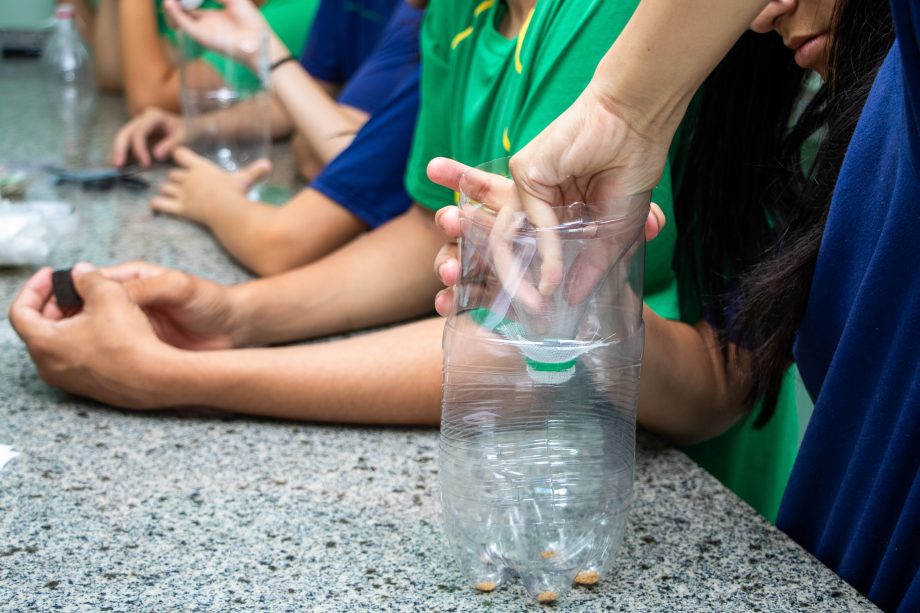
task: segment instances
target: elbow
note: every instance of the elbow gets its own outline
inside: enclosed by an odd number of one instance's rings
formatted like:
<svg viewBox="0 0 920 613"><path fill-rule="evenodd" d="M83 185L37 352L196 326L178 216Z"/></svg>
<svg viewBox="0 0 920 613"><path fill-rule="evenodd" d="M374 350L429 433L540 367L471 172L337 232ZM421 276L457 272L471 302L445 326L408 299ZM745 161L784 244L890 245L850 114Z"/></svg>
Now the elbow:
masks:
<svg viewBox="0 0 920 613"><path fill-rule="evenodd" d="M159 108L167 111L176 113L181 111L180 105L178 99L164 94L162 88L153 84L145 84L141 87L131 83L126 83L126 88L125 95L129 111L132 116L138 116L146 110L150 108Z"/></svg>
<svg viewBox="0 0 920 613"><path fill-rule="evenodd" d="M690 398L677 412L672 408L665 410L652 408L640 401L637 420L642 427L678 446L692 445L717 437L730 429L744 416L745 412L724 406L695 406Z"/></svg>

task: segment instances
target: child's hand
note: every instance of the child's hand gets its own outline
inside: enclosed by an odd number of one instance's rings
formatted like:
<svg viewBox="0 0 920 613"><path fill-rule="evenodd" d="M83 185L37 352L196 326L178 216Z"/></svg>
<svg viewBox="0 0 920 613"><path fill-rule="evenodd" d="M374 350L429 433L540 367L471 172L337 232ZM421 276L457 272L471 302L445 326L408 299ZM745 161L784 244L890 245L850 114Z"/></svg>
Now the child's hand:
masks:
<svg viewBox="0 0 920 613"><path fill-rule="evenodd" d="M164 160L178 146L184 141L185 131L182 116L157 108L149 108L127 123L118 132L113 143L112 162L117 168L125 165L131 155L143 167L148 167L153 160Z"/></svg>
<svg viewBox="0 0 920 613"><path fill-rule="evenodd" d="M169 173L167 182L163 184L158 195L151 200L151 208L156 211L184 217L206 225L211 225L211 218L219 211L225 199L244 197L251 187L271 172L271 164L267 159L258 160L236 173L227 172L208 160L186 148L182 147L176 150L173 157L179 168L173 170Z"/></svg>

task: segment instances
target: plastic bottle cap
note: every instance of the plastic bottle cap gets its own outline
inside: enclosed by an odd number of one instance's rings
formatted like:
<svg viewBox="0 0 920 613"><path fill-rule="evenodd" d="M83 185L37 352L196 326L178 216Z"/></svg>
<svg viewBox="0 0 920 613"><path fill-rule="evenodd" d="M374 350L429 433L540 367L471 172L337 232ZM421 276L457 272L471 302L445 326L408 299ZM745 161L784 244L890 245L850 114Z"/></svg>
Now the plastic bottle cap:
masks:
<svg viewBox="0 0 920 613"><path fill-rule="evenodd" d="M532 381L539 384L550 385L555 385L564 383L571 379L575 374L577 361L575 359L559 363L538 362L529 358L525 358L527 372Z"/></svg>

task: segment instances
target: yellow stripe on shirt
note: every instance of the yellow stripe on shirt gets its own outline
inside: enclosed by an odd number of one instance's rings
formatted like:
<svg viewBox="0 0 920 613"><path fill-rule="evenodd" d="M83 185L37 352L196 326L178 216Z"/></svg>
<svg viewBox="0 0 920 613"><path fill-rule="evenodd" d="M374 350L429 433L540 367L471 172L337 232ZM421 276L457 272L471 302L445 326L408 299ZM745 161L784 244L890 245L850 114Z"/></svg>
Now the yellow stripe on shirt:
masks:
<svg viewBox="0 0 920 613"><path fill-rule="evenodd" d="M451 45L452 50L456 48L461 42L472 34L474 30L473 25L459 32L452 40ZM473 17L475 19L483 12L493 7L495 0L483 0L474 8Z"/></svg>
<svg viewBox="0 0 920 613"><path fill-rule="evenodd" d="M481 13L490 8L494 5L494 0L485 0L477 5L475 9L473 14L474 18L479 16Z"/></svg>
<svg viewBox="0 0 920 613"><path fill-rule="evenodd" d="M473 33L473 28L474 27L470 26L459 33L454 37L451 43L451 49L455 49L462 41Z"/></svg>
<svg viewBox="0 0 920 613"><path fill-rule="evenodd" d="M508 128L506 127L503 132L502 137L502 146L506 152L510 153L511 149L511 143L508 134Z"/></svg>
<svg viewBox="0 0 920 613"><path fill-rule="evenodd" d="M521 75L523 67L521 61L521 50L532 17L535 9L531 9L524 22L519 33L515 53L515 68L517 73Z"/></svg>

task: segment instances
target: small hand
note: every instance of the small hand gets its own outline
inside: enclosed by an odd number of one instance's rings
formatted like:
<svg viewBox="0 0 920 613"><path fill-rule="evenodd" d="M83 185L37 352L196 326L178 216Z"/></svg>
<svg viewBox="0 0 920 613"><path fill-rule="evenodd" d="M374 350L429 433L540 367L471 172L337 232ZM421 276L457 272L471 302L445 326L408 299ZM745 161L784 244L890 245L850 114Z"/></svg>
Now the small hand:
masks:
<svg viewBox="0 0 920 613"><path fill-rule="evenodd" d="M225 10L204 10L188 12L181 8L178 0L164 0L164 8L180 29L204 46L229 56L243 59L252 66L257 58L255 43L260 32L271 32L269 25L251 0L219 0Z"/></svg>
<svg viewBox="0 0 920 613"><path fill-rule="evenodd" d="M170 171L167 182L160 187L160 193L151 200L151 208L157 211L187 218L208 225L211 211L220 206L225 198L245 196L252 186L261 180L271 172L271 163L265 159L258 160L235 173L227 172L208 160L184 147L175 150L173 157L179 168Z"/></svg>
<svg viewBox="0 0 920 613"><path fill-rule="evenodd" d="M185 130L182 118L178 115L156 108L149 108L123 126L118 132L113 143L112 162L116 167L121 167L127 163L129 156L133 156L142 167L149 167L153 159L162 161L185 140Z"/></svg>
<svg viewBox="0 0 920 613"><path fill-rule="evenodd" d="M213 282L176 270L168 269L144 262L131 262L101 270L105 276L122 284L131 300L141 308L147 316L157 336L163 341L177 348L192 350L213 350L230 348L235 345L233 335L235 331L233 302L230 289Z"/></svg>
<svg viewBox="0 0 920 613"><path fill-rule="evenodd" d="M64 317L54 302L51 279L51 269L45 268L39 271L27 282L11 305L9 316L12 325L26 345L42 380L73 393L123 407L142 409L164 406L165 398L157 382L158 369L174 355L174 350L158 339L145 314L129 297L125 288L84 263L73 268L74 285L84 301L82 311L70 317Z"/></svg>

